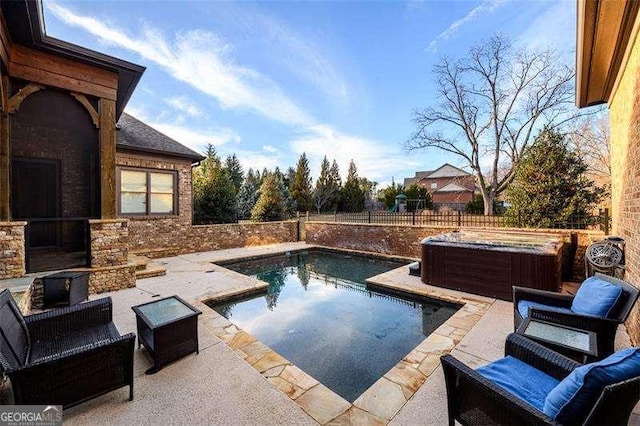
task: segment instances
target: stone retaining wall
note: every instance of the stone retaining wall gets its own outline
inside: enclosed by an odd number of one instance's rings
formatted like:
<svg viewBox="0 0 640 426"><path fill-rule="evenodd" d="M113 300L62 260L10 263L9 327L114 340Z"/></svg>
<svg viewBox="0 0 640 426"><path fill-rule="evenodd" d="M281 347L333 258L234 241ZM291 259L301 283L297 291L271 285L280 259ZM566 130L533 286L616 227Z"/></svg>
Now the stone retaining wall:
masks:
<svg viewBox="0 0 640 426"><path fill-rule="evenodd" d="M129 223L129 249L137 254L142 254L154 258L197 252L298 241L297 221L207 225L180 224L170 219L146 220L139 220L131 219Z"/></svg>
<svg viewBox="0 0 640 426"><path fill-rule="evenodd" d="M26 273L25 254L25 230L26 222L0 222L0 279L21 277Z"/></svg>

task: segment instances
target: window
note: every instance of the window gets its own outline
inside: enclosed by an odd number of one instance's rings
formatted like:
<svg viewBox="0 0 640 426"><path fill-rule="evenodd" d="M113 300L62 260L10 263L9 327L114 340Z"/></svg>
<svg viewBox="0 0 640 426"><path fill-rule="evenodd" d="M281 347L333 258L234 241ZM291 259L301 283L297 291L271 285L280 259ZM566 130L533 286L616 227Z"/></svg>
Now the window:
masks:
<svg viewBox="0 0 640 426"><path fill-rule="evenodd" d="M177 214L176 202L177 200L176 188L177 174L174 172L164 172L151 170L133 169L119 169L119 213L122 215L170 215Z"/></svg>
<svg viewBox="0 0 640 426"><path fill-rule="evenodd" d="M438 187L437 183L435 181L433 184L432 182L430 186L431 188L432 189L437 189Z"/></svg>

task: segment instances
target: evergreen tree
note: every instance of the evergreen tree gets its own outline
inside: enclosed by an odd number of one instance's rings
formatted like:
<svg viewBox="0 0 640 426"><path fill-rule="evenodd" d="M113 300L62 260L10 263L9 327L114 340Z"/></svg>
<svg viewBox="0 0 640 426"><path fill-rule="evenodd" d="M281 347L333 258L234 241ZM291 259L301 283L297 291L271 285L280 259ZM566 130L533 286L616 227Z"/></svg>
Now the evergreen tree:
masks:
<svg viewBox="0 0 640 426"><path fill-rule="evenodd" d="M379 197L379 201L384 202L387 208L390 208L395 205L396 199L395 201L396 196L400 194L400 193L404 193L405 187L399 184L396 184L392 177L392 183L388 186L386 188L382 189Z"/></svg>
<svg viewBox="0 0 640 426"><path fill-rule="evenodd" d="M349 212L361 212L364 208L365 197L360 185L359 179L357 173L357 168L354 161L351 159L349 166L347 178L341 192L341 197L344 211Z"/></svg>
<svg viewBox="0 0 640 426"><path fill-rule="evenodd" d="M217 155L214 146L209 144L206 149L206 157L196 169L194 169L193 176L194 220L196 224L211 223L229 223L236 222L236 192L232 182L225 168L222 167L221 160Z"/></svg>
<svg viewBox="0 0 640 426"><path fill-rule="evenodd" d="M513 180L506 193L510 206L505 215L505 222L511 225L522 227L538 227L542 228L562 226L578 217L585 217L600 198L602 189L596 187L584 174L588 167L581 158L569 149L563 135L554 130L545 128L538 135L534 143L521 159Z"/></svg>
<svg viewBox="0 0 640 426"><path fill-rule="evenodd" d="M285 213L282 219L288 219L296 215L297 207L296 201L292 196L289 189L285 184L285 176L280 171L279 167L276 167L274 174L279 182L279 187L282 193L282 196L285 201Z"/></svg>
<svg viewBox="0 0 640 426"><path fill-rule="evenodd" d="M237 200L237 209L238 217L242 219L250 218L252 209L255 205L259 195L260 181L251 168L250 168L238 193Z"/></svg>
<svg viewBox="0 0 640 426"><path fill-rule="evenodd" d="M340 197L340 193L342 185L342 182L339 170L339 166L334 158L329 173L329 186L335 194L334 198L331 201L329 208L336 211L341 201Z"/></svg>
<svg viewBox="0 0 640 426"><path fill-rule="evenodd" d="M330 174L330 164L326 156L322 160L320 173L316 183L313 195L313 199L315 207L318 213L328 210L330 207L332 202L336 195L335 188L331 185Z"/></svg>
<svg viewBox="0 0 640 426"><path fill-rule="evenodd" d="M276 221L285 219L287 215L287 206L284 194L285 194L281 179L274 173L268 173L265 177L263 172L263 182L260 188L260 195L251 213L252 220L261 221Z"/></svg>
<svg viewBox="0 0 640 426"><path fill-rule="evenodd" d="M298 161L293 179L290 184L290 189L291 195L296 202L299 211L305 212L311 210L313 202L312 195L310 171L308 162L305 152L300 157Z"/></svg>
<svg viewBox="0 0 640 426"><path fill-rule="evenodd" d="M294 180L296 171L293 167L289 167L283 177L283 182L285 186L285 187L289 188L289 189L291 193L291 187L292 183Z"/></svg>
<svg viewBox="0 0 640 426"><path fill-rule="evenodd" d="M232 181L237 194L242 184L244 179L244 174L240 163L235 153L231 155L227 156L225 163L225 166L230 178Z"/></svg>

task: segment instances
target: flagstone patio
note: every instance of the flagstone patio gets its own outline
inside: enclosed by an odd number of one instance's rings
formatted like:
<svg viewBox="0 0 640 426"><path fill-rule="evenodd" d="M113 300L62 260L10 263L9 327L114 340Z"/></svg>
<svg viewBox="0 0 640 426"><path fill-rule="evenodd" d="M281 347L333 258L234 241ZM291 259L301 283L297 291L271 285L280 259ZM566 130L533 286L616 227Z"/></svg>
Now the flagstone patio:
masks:
<svg viewBox="0 0 640 426"><path fill-rule="evenodd" d="M424 285L418 277L408 276L408 267L400 268L370 279L370 284L414 292L464 304L462 308L352 404L340 397L247 333L237 328L201 301L252 291L266 284L214 264L223 260L289 252L313 247L303 243L281 244L192 254L157 260L168 270L165 276L138 280L136 288L101 294L94 297L112 296L114 307L114 321L121 333L136 332L135 316L131 309L134 305L177 294L204 312L199 318L200 352L168 365L154 375L143 374L152 365L145 349L135 349L135 394L133 402L127 401L128 389L123 388L65 411L64 420L69 424L149 424L158 422L172 424L350 424L439 425L447 423L446 392L438 356L449 352L473 366L481 365L501 357L506 335L514 330L512 303ZM628 337L621 326L616 343L619 347L629 346ZM631 424L640 425L640 418L634 413Z"/></svg>

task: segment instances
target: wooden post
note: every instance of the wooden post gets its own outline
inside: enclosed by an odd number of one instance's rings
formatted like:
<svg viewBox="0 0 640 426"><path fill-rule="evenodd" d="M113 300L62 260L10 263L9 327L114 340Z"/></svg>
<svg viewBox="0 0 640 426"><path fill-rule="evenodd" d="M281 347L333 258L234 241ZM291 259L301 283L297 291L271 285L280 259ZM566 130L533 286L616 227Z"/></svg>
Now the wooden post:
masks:
<svg viewBox="0 0 640 426"><path fill-rule="evenodd" d="M2 76L2 79L0 88L2 100L2 111L0 114L0 221L10 221L10 215L9 196L10 190L10 152L9 129L9 118L7 109L8 101L8 86L9 82L7 76Z"/></svg>
<svg viewBox="0 0 640 426"><path fill-rule="evenodd" d="M101 192L101 219L111 219L116 218L116 175L115 160L116 148L115 127L116 123L115 118L115 101L101 98L99 102L100 126L99 132L100 150L100 170Z"/></svg>

